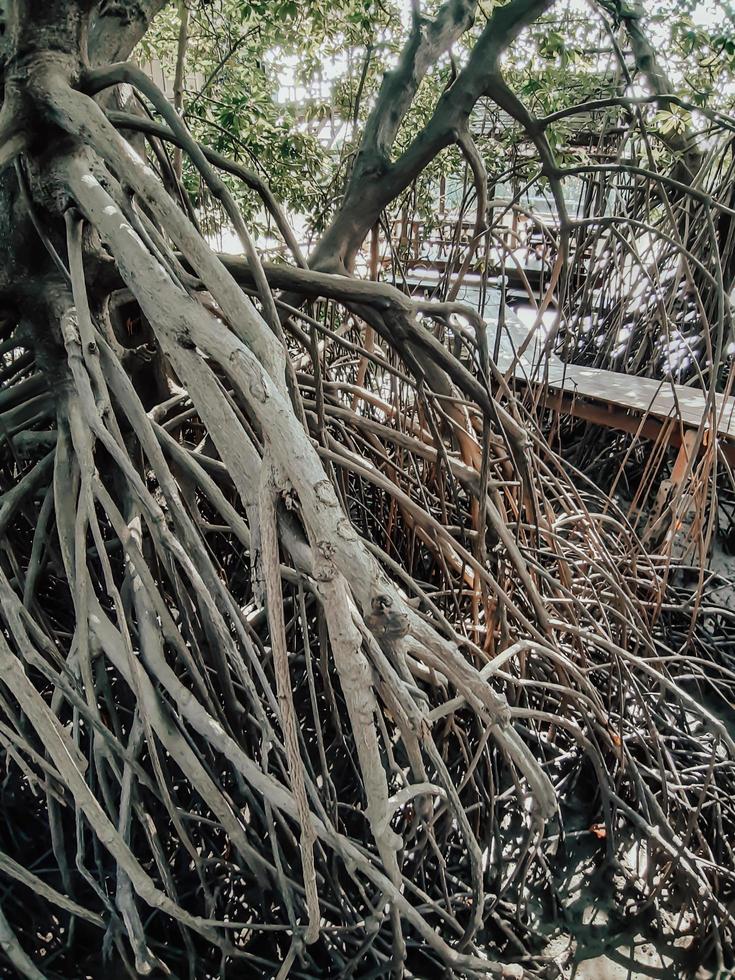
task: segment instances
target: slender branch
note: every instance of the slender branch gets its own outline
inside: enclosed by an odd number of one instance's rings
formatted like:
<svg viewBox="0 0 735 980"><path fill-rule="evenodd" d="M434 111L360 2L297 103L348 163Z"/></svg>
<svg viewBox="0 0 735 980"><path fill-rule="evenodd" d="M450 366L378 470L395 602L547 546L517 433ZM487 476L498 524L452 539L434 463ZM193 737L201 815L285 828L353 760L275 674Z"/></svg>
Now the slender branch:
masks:
<svg viewBox="0 0 735 980"><path fill-rule="evenodd" d="M320 925L320 912L313 852L316 835L311 818L298 742L297 723L288 658L278 551L278 536L276 514L277 486L271 461L267 454L262 466L259 507L260 515L260 538L270 631L281 719L288 762L290 783L297 805L301 830L300 843L308 918L308 925L304 935L304 941L307 945L318 940Z"/></svg>
<svg viewBox="0 0 735 980"><path fill-rule="evenodd" d="M656 51L643 30L642 23L644 8L640 0L616 3L616 10L631 42L631 48L637 69L645 79L653 94L659 96L665 96L673 91L674 87L671 82L657 55ZM684 183L688 183L694 179L702 166L703 154L696 146L692 133L688 129L684 132L674 131L660 135L661 139L675 154L679 154L684 170L678 169Z"/></svg>
<svg viewBox="0 0 735 980"><path fill-rule="evenodd" d="M188 44L189 14L187 0L179 0L178 8L179 20L179 30L177 46L177 54L174 81L174 109L179 115L183 115L184 76L186 56ZM182 174L182 159L181 148L177 147L174 152L173 168L176 179L180 182Z"/></svg>
<svg viewBox="0 0 735 980"><path fill-rule="evenodd" d="M300 246L284 212L267 183L256 173L202 144L198 144L208 161L218 168L237 177L258 194L275 222L295 260L300 267L306 268L307 264ZM169 128L162 124L150 119L135 116L130 113L110 111L107 118L119 129L136 131L148 134L183 147L186 141Z"/></svg>
<svg viewBox="0 0 735 980"><path fill-rule="evenodd" d="M650 105L674 105L690 112L695 112L728 130L735 131L735 117L709 107L695 104L677 95L669 93L662 93L645 96L614 96L598 99L594 99L558 110L545 116L537 117L538 124L544 128L566 118L581 114L592 113L608 108L620 107L625 108L640 107Z"/></svg>

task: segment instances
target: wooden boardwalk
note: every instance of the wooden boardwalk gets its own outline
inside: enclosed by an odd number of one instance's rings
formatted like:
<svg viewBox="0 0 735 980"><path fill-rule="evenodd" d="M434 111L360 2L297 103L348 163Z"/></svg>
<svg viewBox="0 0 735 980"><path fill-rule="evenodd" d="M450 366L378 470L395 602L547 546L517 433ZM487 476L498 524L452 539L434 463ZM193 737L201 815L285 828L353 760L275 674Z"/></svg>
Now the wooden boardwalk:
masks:
<svg viewBox="0 0 735 980"><path fill-rule="evenodd" d="M707 393L697 388L563 362L557 355L543 353L545 336L541 328L529 339L529 330L512 310L506 307L503 327L498 338L500 292L488 288L483 316L488 324L489 350L497 353L496 361L501 371L511 374L517 382L532 385L539 390L545 405L567 414L648 439L665 438L671 445L680 446L691 440L687 433L694 433L704 424L706 443L711 437L710 415L707 408ZM716 396L717 418L716 429L721 448L730 462L735 466L735 397ZM469 276L457 299L478 308L480 297L479 287ZM409 287L426 288L436 281L432 274L421 275L414 272L409 278ZM525 347L524 354L516 356Z"/></svg>

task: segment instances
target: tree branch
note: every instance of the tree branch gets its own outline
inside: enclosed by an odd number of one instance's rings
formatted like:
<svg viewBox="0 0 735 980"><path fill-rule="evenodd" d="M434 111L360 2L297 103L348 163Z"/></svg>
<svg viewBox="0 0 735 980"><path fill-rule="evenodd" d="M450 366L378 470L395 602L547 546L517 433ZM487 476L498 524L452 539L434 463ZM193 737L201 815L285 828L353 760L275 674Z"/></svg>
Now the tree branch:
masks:
<svg viewBox="0 0 735 980"><path fill-rule="evenodd" d="M614 6L614 15L624 26L631 43L631 48L636 67L639 73L645 80L653 95L661 97L667 96L674 91L674 87L658 58L655 50L644 31L642 25L644 10L640 0L633 0L632 4L617 1ZM659 133L659 139L675 154L679 157L680 164L675 170L676 175L683 183L690 183L698 173L703 163L703 154L697 147L691 132L687 126L683 131L674 131L667 133Z"/></svg>
<svg viewBox="0 0 735 980"><path fill-rule="evenodd" d="M376 103L367 121L355 167L356 173L364 175L366 168L388 162L388 155L401 125L412 104L420 84L427 72L458 38L473 25L478 0L447 0L431 21L414 10L412 31L395 68L385 74Z"/></svg>
<svg viewBox="0 0 735 980"><path fill-rule="evenodd" d="M306 268L306 262L298 242L285 214L269 186L258 174L202 144L198 144L201 151L209 162L218 168L237 177L258 194L267 210L273 218L295 260L301 267ZM111 111L106 114L116 128L135 131L159 138L178 146L184 146L185 140L167 126L145 117L139 117L127 112Z"/></svg>
<svg viewBox="0 0 735 980"><path fill-rule="evenodd" d="M402 192L442 149L456 141L459 133L467 125L472 110L478 99L487 93L488 84L497 73L500 56L525 27L532 23L553 4L555 0L511 0L506 4L495 9L472 51L466 66L438 101L432 116L399 159L391 164L382 156L377 166L356 163L342 206L310 257L310 266L324 269L351 268L358 250L383 209ZM380 141L387 127L372 123L370 129Z"/></svg>
<svg viewBox="0 0 735 980"><path fill-rule="evenodd" d="M146 33L153 19L166 5L169 0L100 0L90 25L88 45L90 64L97 65L126 59Z"/></svg>

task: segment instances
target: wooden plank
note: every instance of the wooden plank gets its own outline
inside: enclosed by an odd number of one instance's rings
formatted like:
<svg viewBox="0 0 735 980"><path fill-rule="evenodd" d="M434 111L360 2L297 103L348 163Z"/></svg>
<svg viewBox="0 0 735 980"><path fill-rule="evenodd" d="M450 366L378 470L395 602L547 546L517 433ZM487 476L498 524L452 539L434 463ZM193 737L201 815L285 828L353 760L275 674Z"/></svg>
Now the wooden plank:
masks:
<svg viewBox="0 0 735 980"><path fill-rule="evenodd" d="M539 330L531 340L519 362L515 356L527 339L529 331L512 311L506 310L506 321L501 336L497 366L506 374L510 369L516 379L537 385L544 384L552 392L565 396L559 405L582 401L600 406L614 407L619 411L597 416L601 424L628 429L620 424L620 409L639 418L648 416L660 421L674 418L687 429L697 429L704 422L706 428L712 428L707 417L707 394L700 389L673 383L573 364L566 364L555 354L543 355L544 334ZM729 442L735 443L735 397L716 394L717 434ZM495 308L489 305L486 309L490 349L493 349L499 319Z"/></svg>
<svg viewBox="0 0 735 980"><path fill-rule="evenodd" d="M652 414L658 418L678 418L687 428L699 428L706 414L706 395L702 390L676 384L575 365L565 365L561 371L550 372L547 383L554 389L571 393L578 397L616 405L630 411ZM717 394L715 398L717 409L717 431L719 435L735 441L735 399Z"/></svg>
<svg viewBox="0 0 735 980"><path fill-rule="evenodd" d="M497 365L504 374L510 371L516 380L548 388L543 403L563 413L586 419L607 427L640 434L643 438L655 439L668 419L674 419L679 424L669 427L668 440L675 447L682 443L682 430L698 429L706 416L706 394L700 389L673 383L563 362L556 354L543 352L545 337L541 329L532 337L519 360L516 353L523 348L530 332L511 308L507 307L498 347ZM726 455L735 462L735 397L724 397L718 393L715 397L718 436L728 443ZM500 291L490 286L486 291L484 317L487 324L489 351L494 352L498 327ZM480 305L480 277L471 274L466 276L457 299L477 309ZM431 287L439 281L439 274L426 270L417 270L407 277L407 286L414 288Z"/></svg>

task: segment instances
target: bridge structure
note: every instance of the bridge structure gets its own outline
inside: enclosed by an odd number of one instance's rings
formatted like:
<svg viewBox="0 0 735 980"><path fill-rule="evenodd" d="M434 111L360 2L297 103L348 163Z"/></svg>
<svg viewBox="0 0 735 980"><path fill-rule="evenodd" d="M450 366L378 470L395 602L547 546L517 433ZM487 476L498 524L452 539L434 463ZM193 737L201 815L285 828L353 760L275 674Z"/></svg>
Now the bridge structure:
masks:
<svg viewBox="0 0 735 980"><path fill-rule="evenodd" d="M427 284L431 277L451 276L469 252L475 236L475 221L449 214L432 223L416 218L395 220L392 230L392 240L397 244L396 253L387 252L380 258L384 274L392 267L412 284ZM509 294L520 299L542 292L550 277L555 254L548 239L531 224L522 225L523 219L510 210L503 220L481 234L480 240L474 242L473 267L482 266L485 277L492 280L503 274L508 282ZM471 272L467 281L474 279Z"/></svg>
<svg viewBox="0 0 735 980"><path fill-rule="evenodd" d="M681 486L690 470L689 463L693 453L700 453L714 441L730 465L735 466L735 397L716 393L713 398L705 390L664 380L635 376L566 362L551 350L553 345L543 326L529 328L510 307L503 303L500 290L494 288L483 290L479 276L467 276L456 299L477 309L481 308L488 330L488 348L499 369L515 384L530 387L543 406L563 416L582 419L601 426L679 449L670 477L662 486L664 493ZM415 269L404 281L410 292L430 292L436 286L440 272L430 269Z"/></svg>

